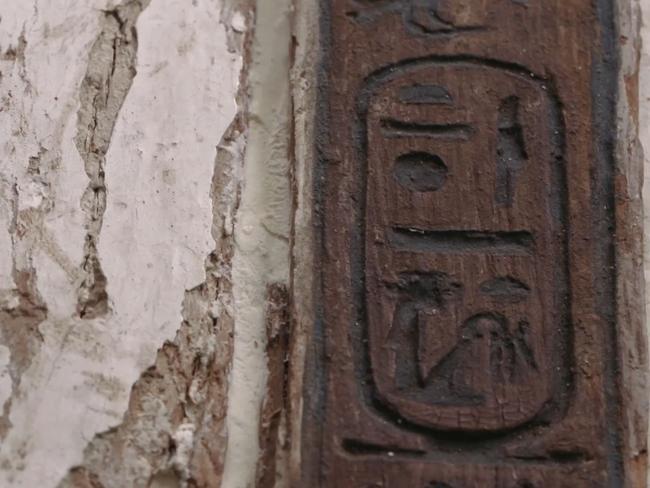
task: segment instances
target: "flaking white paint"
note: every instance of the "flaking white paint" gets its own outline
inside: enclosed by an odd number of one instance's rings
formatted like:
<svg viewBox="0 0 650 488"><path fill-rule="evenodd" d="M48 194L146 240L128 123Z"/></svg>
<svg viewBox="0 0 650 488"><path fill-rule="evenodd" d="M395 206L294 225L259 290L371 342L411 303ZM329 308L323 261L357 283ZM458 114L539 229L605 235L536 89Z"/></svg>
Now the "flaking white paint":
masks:
<svg viewBox="0 0 650 488"><path fill-rule="evenodd" d="M213 247L210 188L216 146L237 112L235 101L242 56L229 50L226 30L220 22L222 0L173 1L153 0L140 16L137 25L139 41L137 75L118 117L106 161L107 206L98 249L107 278L111 312L105 317L86 321L75 315L85 231L80 201L88 181L75 142L80 83L86 71L89 51L101 27L102 11L117 5L118 1L54 0L10 0L3 4L0 26L0 54L19 45L21 32L26 44L24 59L1 60L0 96L3 109L0 113L0 278L2 300L11 300L14 287L12 267L37 269L37 287L48 309L48 318L38 326L44 341L14 394L9 418L12 425L0 447L0 486L54 488L70 468L81 461L84 447L95 435L119 423L127 407L131 385L152 362L157 349L174 334L180 323L184 291L204 281L204 259ZM16 209L37 209L45 218L19 238L15 230ZM0 348L0 401L7 395L6 348ZM30 157L40 157L44 169L37 177L27 172ZM183 430L178 441L184 439L189 429Z"/></svg>

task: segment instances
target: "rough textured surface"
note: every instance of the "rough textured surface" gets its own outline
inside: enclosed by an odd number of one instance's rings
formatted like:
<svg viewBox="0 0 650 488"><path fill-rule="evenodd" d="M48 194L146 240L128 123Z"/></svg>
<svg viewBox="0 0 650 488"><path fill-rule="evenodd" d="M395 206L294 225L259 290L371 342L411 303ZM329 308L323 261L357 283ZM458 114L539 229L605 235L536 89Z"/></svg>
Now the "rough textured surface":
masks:
<svg viewBox="0 0 650 488"><path fill-rule="evenodd" d="M233 364L227 414L228 442L223 487L246 488L255 484L259 456L264 456L259 442L261 429L260 418L267 389L268 370L267 341L268 287L287 287L289 280L289 247L292 203L289 172L290 136L290 96L288 80L290 57L290 2L286 0L272 2L261 0L257 3L249 76L248 136L242 175L243 186L234 235L235 245L232 268L235 323Z"/></svg>
<svg viewBox="0 0 650 488"><path fill-rule="evenodd" d="M304 460L302 456L304 395L305 365L308 360L307 348L315 329L315 290L318 285L318 275L314 273L318 236L315 232L314 217L319 211L319 203L315 198L314 190L321 183L314 142L317 132L316 123L319 80L324 65L320 40L322 34L320 30L321 21L319 3L312 0L294 1L294 11L292 27L294 33L291 78L293 117L293 158L292 175L294 206L291 248L290 300L292 329L289 354L288 407L288 431L289 453L286 466L290 486L302 486L301 475Z"/></svg>
<svg viewBox="0 0 650 488"><path fill-rule="evenodd" d="M291 59L291 2L257 2L244 0L131 0L115 1L12 1L0 19L0 80L2 139L0 166L0 362L0 438L0 484L14 486L109 487L226 486L234 488L285 483L288 427L283 414L287 373L289 260L292 225L291 168L292 137L289 74Z"/></svg>
<svg viewBox="0 0 650 488"><path fill-rule="evenodd" d="M268 288L267 298L268 310L266 315L267 363L268 376L266 388L267 392L263 402L260 420L260 454L257 465L257 473L255 487L260 488L270 488L287 486L287 478L284 472L286 454L289 447L288 418L290 411L290 406L288 402L288 378L290 334L289 295L286 285L273 285Z"/></svg>
<svg viewBox="0 0 650 488"><path fill-rule="evenodd" d="M78 466L61 486L164 486L192 479L197 486L217 486L224 460L226 394L233 322L230 275L233 230L244 149L244 121L237 113L244 38L252 12L235 2L113 1L32 1L5 2L0 23L0 350L0 400L4 406L0 424L0 486L55 487L71 468Z"/></svg>
<svg viewBox="0 0 650 488"><path fill-rule="evenodd" d="M641 14L641 50L638 89L639 112L638 116L639 138L643 147L644 167L643 177L644 239L644 245L645 299L646 315L650 309L650 286L646 285L650 282L650 0L640 0ZM650 319L646 319L646 327L650 332ZM650 486L650 471L648 477L648 486Z"/></svg>
<svg viewBox="0 0 650 488"><path fill-rule="evenodd" d="M640 486L647 466L647 364L640 275L639 160L636 142L636 18L628 2L532 2L494 1L489 10L475 2L350 2L334 0L323 3L328 56L317 141L325 183L317 187L323 197L322 246L319 255L323 288L312 339L304 419L306 469L302 485L547 487Z"/></svg>
<svg viewBox="0 0 650 488"><path fill-rule="evenodd" d="M623 452L624 468L630 478L644 482L648 465L647 461L649 397L648 388L648 345L647 314L645 310L645 294L643 238L643 213L642 194L644 169L642 149L639 140L643 135L644 126L639 119L640 109L647 109L639 97L641 44L644 37L640 31L641 23L641 11L637 0L620 0L615 2L617 26L619 37L619 57L617 115L617 136L615 152L616 232L616 286L619 305L617 309L621 376L621 393L627 404L622 417Z"/></svg>
<svg viewBox="0 0 650 488"><path fill-rule="evenodd" d="M136 74L136 64L138 45L136 25L139 17L150 1L130 0L104 12L100 25L101 29L88 55L88 67L79 91L79 108L77 116L77 131L75 142L78 151L84 162L84 168L89 180L88 185L82 196L81 207L85 214L84 225L86 232L82 267L83 279L79 288L77 310L79 317L90 319L107 314L109 308L106 277L103 272L97 248L107 202L106 189L106 157L117 118Z"/></svg>
<svg viewBox="0 0 650 488"><path fill-rule="evenodd" d="M312 434L303 430L303 364L316 358L307 352L307 339L319 339L313 257L319 243L311 228L322 204L312 190L323 180L314 153L316 103L316 81L324 65L319 51L321 19L317 0L260 0L257 11L246 0L7 0L0 9L0 443L0 487L95 488L204 486L229 488L307 486L300 480L303 463L319 463L317 451L301 451L301 442ZM617 191L616 213L630 225L617 231L620 319L634 325L642 319L626 312L640 306L643 290L639 272L639 177L634 136L638 124L645 147L650 146L650 55L645 47L639 81L636 66L638 17L631 1L617 2L621 53ZM645 340L640 333L621 337L623 390L631 398L645 387ZM630 441L625 466L631 473L645 470L645 398L637 397L639 414L624 418L622 430ZM412 30L446 29L445 21L473 21L471 9L457 20L449 6L474 3L439 1L441 18L432 24L425 11L402 14ZM442 172L420 173L405 159L401 179L408 187L414 174L428 178L424 189L440 186ZM407 99L445 100L445 94L417 90L402 94ZM319 400L308 394L306 408L309 416ZM407 2L378 2L394 11ZM307 385L316 380L317 370L308 367ZM505 174L522 170L504 160ZM640 0L646 16L650 18L650 0ZM374 2L351 0L350 5L369 5ZM528 9L534 2L513 2ZM635 110L637 90L643 103Z"/></svg>

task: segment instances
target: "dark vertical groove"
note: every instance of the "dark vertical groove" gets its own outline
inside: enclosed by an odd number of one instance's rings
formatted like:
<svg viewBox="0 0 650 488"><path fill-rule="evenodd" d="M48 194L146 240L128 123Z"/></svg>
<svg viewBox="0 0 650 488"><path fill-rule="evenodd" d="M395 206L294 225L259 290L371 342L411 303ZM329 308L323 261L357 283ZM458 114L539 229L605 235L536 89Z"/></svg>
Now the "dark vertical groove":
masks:
<svg viewBox="0 0 650 488"><path fill-rule="evenodd" d="M569 210L569 185L566 170L567 162L565 158L566 152L566 122L563 115L564 107L554 80L550 80L547 84L549 93L556 103L551 104L549 116L553 124L557 124L558 130L553 132L551 138L555 161L553 168L553 177L554 185L560 193L560 197L558 201L552 204L551 214L557 218L563 234L563 261L558 263L556 283L561 284L556 293L560 300L566 299L566 304L561 313L561 322L566 325L559 333L560 337L558 341L562 347L556 348L555 355L558 364L563 364L564 368L563 374L557 376L554 386L554 392L569 392L563 394L565 398L560 398L561 416L565 415L569 407L569 397L575 390L575 377L572 373L575 369L575 344L574 321L572 315L573 293L571 286L570 246L569 239L570 233Z"/></svg>
<svg viewBox="0 0 650 488"><path fill-rule="evenodd" d="M496 191L496 200L498 204L510 207L513 203L515 191L517 173L521 170L528 158L525 147L523 129L519 120L519 99L515 96L511 96L501 101L499 108L497 135L498 136L496 176L497 180Z"/></svg>
<svg viewBox="0 0 650 488"><path fill-rule="evenodd" d="M301 445L302 466L311 466L310 471L303 471L300 477L302 485L316 488L324 485L324 471L320 462L324 449L324 433L327 386L327 377L325 323L323 303L324 283L323 261L327 255L325 244L325 232L324 196L326 189L325 169L327 164L326 150L329 140L329 122L328 95L331 41L331 8L329 0L318 1L318 53L319 59L316 63L316 99L313 117L315 141L313 154L315 162L312 186L313 202L313 214L315 269L319 270L316 276L313 293L314 299L314 315L312 336L308 342L303 386L304 410L302 422L303 432L307 432L311 442Z"/></svg>
<svg viewBox="0 0 650 488"><path fill-rule="evenodd" d="M611 420L606 427L606 442L609 454L607 458L608 484L609 488L620 488L624 486L625 478L621 448L621 412L618 405L621 395L619 379L619 355L617 331L616 278L616 263L615 238L616 229L615 210L615 188L614 183L616 163L615 154L615 144L619 62L616 39L618 39L616 24L617 17L613 0L594 0L596 13L600 28L600 39L593 52L592 79L592 93L595 166L592 177L593 193L592 206L594 213L595 234L604 237L598 241L593 271L595 275L596 309L606 324L606 339L603 353L605 358L605 380L606 418Z"/></svg>

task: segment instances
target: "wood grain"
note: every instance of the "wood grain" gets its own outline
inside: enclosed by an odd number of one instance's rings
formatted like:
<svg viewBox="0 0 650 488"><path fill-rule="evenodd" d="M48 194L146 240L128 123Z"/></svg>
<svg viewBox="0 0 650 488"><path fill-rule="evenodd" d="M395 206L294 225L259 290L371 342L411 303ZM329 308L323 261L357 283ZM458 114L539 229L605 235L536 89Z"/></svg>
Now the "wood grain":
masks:
<svg viewBox="0 0 650 488"><path fill-rule="evenodd" d="M619 336L623 328L638 327L638 322L620 323L617 318L614 187L618 53L612 2L575 0L438 0L332 0L323 2L324 56L318 144L322 177L315 185L322 205L319 310L307 373L303 485L313 487L390 488L561 488L644 486L640 475L626 472L624 414L627 402L621 391Z"/></svg>

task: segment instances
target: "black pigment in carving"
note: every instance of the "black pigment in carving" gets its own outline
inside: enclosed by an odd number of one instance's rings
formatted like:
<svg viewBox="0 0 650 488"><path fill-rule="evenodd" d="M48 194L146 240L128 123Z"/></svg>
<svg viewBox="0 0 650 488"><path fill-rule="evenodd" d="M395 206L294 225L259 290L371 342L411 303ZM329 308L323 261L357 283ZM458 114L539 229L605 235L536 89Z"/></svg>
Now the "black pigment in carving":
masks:
<svg viewBox="0 0 650 488"><path fill-rule="evenodd" d="M387 450L395 454L412 457L420 457L427 453L421 450L407 449L398 446L384 445L379 445L361 440L350 438L344 438L342 441L342 447L348 452L352 454L362 455L375 454L385 454Z"/></svg>
<svg viewBox="0 0 650 488"><path fill-rule="evenodd" d="M462 292L462 284L452 281L446 273L438 272L430 273L405 273L401 275L397 292L399 296L390 333L387 338L387 346L394 350L397 356L395 376L396 387L400 390L409 391L426 387L428 383L429 371L421 368L418 359L418 348L422 327L426 326L421 321L422 313L428 310L444 309L449 302L457 298ZM439 338L439 346L436 362L442 362L458 341L452 334L446 333ZM477 400L470 394L464 395L459 391L454 392L440 392L435 402L444 403L459 401L462 395L462 401L473 402ZM447 343L443 344L445 338Z"/></svg>
<svg viewBox="0 0 650 488"><path fill-rule="evenodd" d="M452 488L452 486L446 483L438 481L432 481L425 486L425 488Z"/></svg>
<svg viewBox="0 0 650 488"><path fill-rule="evenodd" d="M429 371L424 371L418 361L418 349L420 341L421 327L425 326L421 321L422 313L429 310L446 308L448 303L458 299L462 292L462 285L452 280L448 274L440 272L422 273L402 273L397 287L398 301L395 311L392 328L387 338L387 346L395 351L398 358L396 363L395 380L396 388L404 390L410 390L426 386L426 377ZM452 334L445 333L440 336L438 342L438 360L442 360L455 345L456 339ZM444 402L445 398L441 396L438 400Z"/></svg>
<svg viewBox="0 0 650 488"><path fill-rule="evenodd" d="M518 358L524 362L529 367L535 370L538 370L538 366L534 356L534 354L530 346L530 324L525 320L520 320L513 336L513 343L515 348L515 352Z"/></svg>
<svg viewBox="0 0 650 488"><path fill-rule="evenodd" d="M540 326L538 316L531 317L530 338L515 341L518 323L523 312L520 307L509 309L507 305L481 293L478 287L487 277L475 283L455 275L454 279L471 289L463 299L474 303L471 309L464 310L461 302L444 301L447 312L432 301L415 312L387 276L382 278L386 297L397 301L388 313L377 312L379 300L363 289L367 277L364 257L368 246L378 241L364 230L366 247L359 247L362 241L353 236L353 263L356 297L365 294L366 300L355 304L355 315L362 327L352 327L350 331L357 360L357 375L365 404L374 413L401 429L416 431L439 441L440 431L481 432L480 444L493 442L487 437L527 431L529 426L548 421L540 412L560 415L565 403L564 393L572 388L569 355L558 354L550 359L555 377L545 382L544 376L548 374L547 356L538 357L537 337ZM557 136L551 139L553 162L564 152L561 113L552 92L541 88L541 78L524 69L491 61L462 58L451 60L434 57L385 67L371 76L358 101L358 134L362 142L358 159L360 174L364 176L371 158L385 158L385 152L368 145L368 131L379 131L385 138L392 125L385 123L392 118L406 126L424 113L419 106L412 112L404 104L395 115L385 115L383 128L381 115L369 109L376 97L398 97L399 87L421 84L438 84L440 79L454 81L450 75L438 76L437 69L446 70L457 66L465 72L471 64L478 70L517 78L542 94L551 115L551 126ZM501 227L493 229L466 227L441 229L422 224L420 228L394 221L393 227L384 230L386 238L380 245L393 251L427 253L432 266L440 266L439 272L445 272L445 255L467 255L468 259L490 259L494 256L512 256L516 259L534 257L539 244L535 238L540 229ZM540 359L540 367L527 367L526 380L501 383L491 375L478 374L479 382L470 381L464 388L462 380L449 383L453 371L464 371L473 376L476 354L458 354L448 367L427 374L444 363L448 354L439 353L458 349L460 332L469 317L478 312L503 314L508 321L509 337L519 364L528 364ZM553 336L549 341L564 351L570 349L565 310L568 303L562 255L557 258L559 272L550 301L562 310L556 324L560 337ZM515 403L528 382L534 386L530 406L499 422L499 410L492 407L496 399L491 385L506 392L504 398ZM485 421L474 423L466 419L464 426L453 422L452 415L439 421L435 418L455 409L485 415ZM563 199L549 202L555 210L552 224L566 228ZM553 165L553 188L564 189L564 165ZM391 86L386 84L410 73L430 71L431 77L419 76ZM365 219L374 215L362 204L357 222L362 230L366 228ZM402 308L400 322L407 324L402 333L394 329L398 303ZM490 354L483 340L474 340L475 349ZM372 185L372 181L360 182L359 190L364 196ZM467 122L461 120L434 121L441 125ZM531 131L543 137L543 127L532 126ZM423 144L445 140L436 134ZM472 140L454 139L465 148ZM414 263L410 272L426 272ZM460 102L463 94L454 94L454 103ZM409 408L415 403L423 414ZM409 132L392 136L413 137ZM408 260L409 256L399 255L399 260ZM471 126L473 138L479 132ZM402 364L402 374L394 368ZM491 371L486 365L478 371ZM494 191L487 198L494 201ZM432 119L416 120L419 124ZM394 123L391 128L404 128ZM547 401L553 394L553 404ZM563 239L559 248L565 249ZM421 324L425 332L419 333Z"/></svg>
<svg viewBox="0 0 650 488"><path fill-rule="evenodd" d="M398 97L401 102L407 104L425 104L450 105L453 103L453 99L450 93L442 86L429 84L425 85L421 84L414 84L406 86L400 88L398 92Z"/></svg>
<svg viewBox="0 0 650 488"><path fill-rule="evenodd" d="M486 341L485 347L490 349L489 371L492 376L502 383L520 381L527 371L536 370L537 368L532 351L529 345L527 335L522 322L513 334L509 329L507 319L499 314L493 313L482 313L467 320L463 328L461 345L467 344L471 341L479 340Z"/></svg>
<svg viewBox="0 0 650 488"><path fill-rule="evenodd" d="M401 251L421 252L456 253L480 253L500 255L527 255L533 251L534 243L532 234L527 231L505 231L493 232L454 230L436 231L397 227L388 231L389 241L392 246Z"/></svg>
<svg viewBox="0 0 650 488"><path fill-rule="evenodd" d="M444 184L447 178L448 171L447 167L439 156L423 152L411 152L401 155L396 159L394 169L394 176L397 182L402 186L412 191L427 192L439 190Z"/></svg>
<svg viewBox="0 0 650 488"><path fill-rule="evenodd" d="M497 159L496 178L496 202L501 205L512 206L514 197L517 173L522 169L528 157L526 152L523 131L519 118L519 101L517 97L511 96L502 101L499 108L498 125Z"/></svg>
<svg viewBox="0 0 650 488"><path fill-rule="evenodd" d="M535 485L531 482L527 480L520 480L515 486L515 488L535 488Z"/></svg>
<svg viewBox="0 0 650 488"><path fill-rule="evenodd" d="M508 320L499 314L491 313L483 313L468 319L463 326L462 339L458 349L468 348L472 341L482 341L484 347L489 349L489 374L500 382L512 382L521 370L521 361L530 366L529 358L518 355L515 343L518 339L512 337L508 328ZM527 351L531 350L527 346Z"/></svg>
<svg viewBox="0 0 650 488"><path fill-rule="evenodd" d="M450 19L446 19L440 11L440 0L352 0L352 6L357 8L346 12L347 16L362 24L372 22L388 14L401 14L406 29L412 34L431 35L482 30L486 28L481 25L457 25Z"/></svg>
<svg viewBox="0 0 650 488"><path fill-rule="evenodd" d="M520 280L507 276L497 277L484 282L480 286L480 291L487 295L509 301L518 302L527 298L530 293L530 288Z"/></svg>
<svg viewBox="0 0 650 488"><path fill-rule="evenodd" d="M438 10L438 6L439 0L411 0L410 5L404 11L404 19L408 26L417 30L423 33L447 32L455 30L457 27L450 21L443 19Z"/></svg>
<svg viewBox="0 0 650 488"><path fill-rule="evenodd" d="M445 330L438 340L447 340L433 360L423 364L417 352L422 328L427 325L420 322L423 310L432 310L444 308L451 285L457 294L461 284L452 284L443 272L429 276L419 275L403 290L396 308L393 324L386 345L395 351L395 389L404 397L434 405L480 405L485 402L488 391L493 395L490 385L499 384L523 384L538 370L523 322L515 331L511 330L508 319L499 313L487 312L471 316L462 323L458 336Z"/></svg>
<svg viewBox="0 0 650 488"><path fill-rule="evenodd" d="M466 124L434 124L410 122L392 119L382 119L381 124L385 137L413 137L415 136L424 137L467 140L474 131L470 125Z"/></svg>

